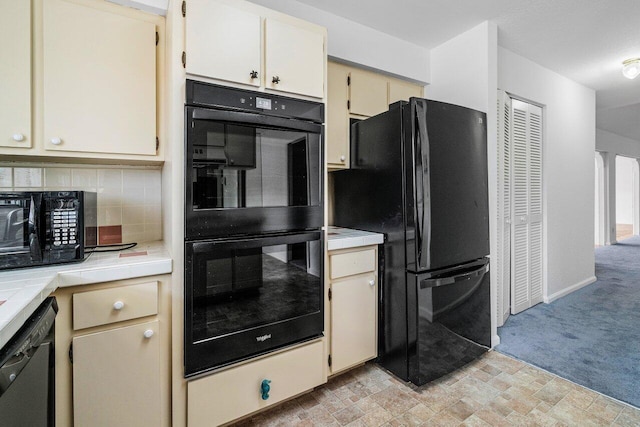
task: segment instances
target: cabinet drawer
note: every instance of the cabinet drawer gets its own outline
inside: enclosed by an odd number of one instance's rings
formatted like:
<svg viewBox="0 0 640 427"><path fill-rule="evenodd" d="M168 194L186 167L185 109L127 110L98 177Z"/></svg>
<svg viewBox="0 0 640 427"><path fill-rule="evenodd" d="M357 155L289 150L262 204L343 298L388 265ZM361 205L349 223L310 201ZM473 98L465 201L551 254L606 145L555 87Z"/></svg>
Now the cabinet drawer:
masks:
<svg viewBox="0 0 640 427"><path fill-rule="evenodd" d="M331 279L358 274L375 271L376 267L376 258L374 249L330 255L331 275Z"/></svg>
<svg viewBox="0 0 640 427"><path fill-rule="evenodd" d="M314 343L253 362L199 379L188 382L187 389L188 412L187 418L189 427L211 426L220 425L274 404L308 390L323 383L323 343L319 341ZM261 384L264 379L270 380L269 399L263 400L261 394Z"/></svg>
<svg viewBox="0 0 640 427"><path fill-rule="evenodd" d="M157 314L158 310L158 282L154 281L135 285L123 286L73 294L73 329L77 330Z"/></svg>

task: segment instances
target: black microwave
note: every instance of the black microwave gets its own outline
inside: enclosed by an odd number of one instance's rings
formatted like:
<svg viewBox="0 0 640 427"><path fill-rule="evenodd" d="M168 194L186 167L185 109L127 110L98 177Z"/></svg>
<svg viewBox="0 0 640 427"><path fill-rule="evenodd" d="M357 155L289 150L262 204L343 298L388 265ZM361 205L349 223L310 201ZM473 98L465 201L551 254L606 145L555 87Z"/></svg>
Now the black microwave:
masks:
<svg viewBox="0 0 640 427"><path fill-rule="evenodd" d="M96 193L80 191L30 191L28 192L0 192L0 269L7 269L83 261L87 247L95 247L97 243L97 216Z"/></svg>

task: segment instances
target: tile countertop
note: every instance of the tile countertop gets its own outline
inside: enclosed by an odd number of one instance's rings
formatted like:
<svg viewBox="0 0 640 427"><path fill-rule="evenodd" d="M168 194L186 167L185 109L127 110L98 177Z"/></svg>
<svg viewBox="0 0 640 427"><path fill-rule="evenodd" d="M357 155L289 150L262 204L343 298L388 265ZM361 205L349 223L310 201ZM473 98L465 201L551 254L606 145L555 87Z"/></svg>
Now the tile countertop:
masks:
<svg viewBox="0 0 640 427"><path fill-rule="evenodd" d="M332 250L352 248L371 245L382 244L384 240L384 235L382 234L371 232L345 228L333 226L329 226L328 233L328 251Z"/></svg>
<svg viewBox="0 0 640 427"><path fill-rule="evenodd" d="M92 254L81 263L64 264L53 266L0 271L0 349L4 346L41 303L46 298L58 288L127 279L168 273L172 272L172 260L162 241L139 244L131 249L117 252L97 253Z"/></svg>

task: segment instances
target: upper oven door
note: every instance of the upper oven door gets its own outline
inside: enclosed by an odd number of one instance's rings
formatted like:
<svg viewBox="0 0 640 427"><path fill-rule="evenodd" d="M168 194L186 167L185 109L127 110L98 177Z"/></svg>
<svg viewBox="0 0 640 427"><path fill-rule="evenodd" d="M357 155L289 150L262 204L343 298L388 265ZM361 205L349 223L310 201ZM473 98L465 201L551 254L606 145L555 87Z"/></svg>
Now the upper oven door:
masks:
<svg viewBox="0 0 640 427"><path fill-rule="evenodd" d="M310 122L236 111L219 110L194 107L186 107L186 210L185 214L186 224L185 236L187 240L203 238L309 229L322 227L323 222L322 189L322 125Z"/></svg>
<svg viewBox="0 0 640 427"><path fill-rule="evenodd" d="M40 264L42 260L42 239L43 219L41 218L42 194L35 192L11 192L9 193L0 193L0 268L13 268Z"/></svg>

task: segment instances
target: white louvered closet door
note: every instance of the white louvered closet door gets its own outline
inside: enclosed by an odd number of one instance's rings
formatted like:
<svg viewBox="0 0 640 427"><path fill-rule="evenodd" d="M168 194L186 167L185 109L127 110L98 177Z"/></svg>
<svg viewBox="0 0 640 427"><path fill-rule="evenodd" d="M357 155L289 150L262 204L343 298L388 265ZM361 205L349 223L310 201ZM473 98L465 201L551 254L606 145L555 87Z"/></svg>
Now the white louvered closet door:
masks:
<svg viewBox="0 0 640 427"><path fill-rule="evenodd" d="M511 313L516 314L543 301L542 276L542 123L542 108L517 100L512 100L511 117L511 162L512 196L511 200L512 218L511 263Z"/></svg>
<svg viewBox="0 0 640 427"><path fill-rule="evenodd" d="M498 254L496 258L497 283L496 290L497 316L496 323L498 327L503 325L510 313L511 261L511 107L511 98L503 91L498 91L498 146L497 151L498 163L497 183L498 187L497 250Z"/></svg>

